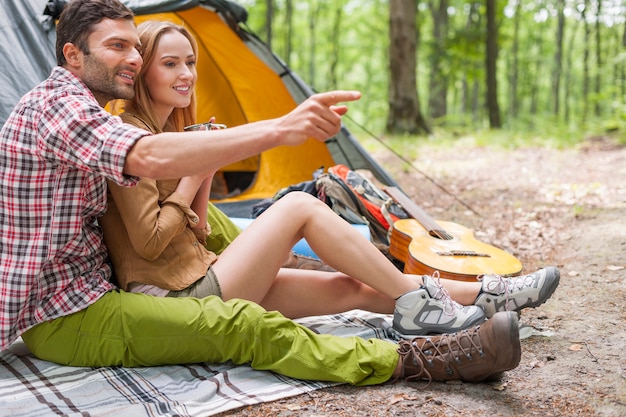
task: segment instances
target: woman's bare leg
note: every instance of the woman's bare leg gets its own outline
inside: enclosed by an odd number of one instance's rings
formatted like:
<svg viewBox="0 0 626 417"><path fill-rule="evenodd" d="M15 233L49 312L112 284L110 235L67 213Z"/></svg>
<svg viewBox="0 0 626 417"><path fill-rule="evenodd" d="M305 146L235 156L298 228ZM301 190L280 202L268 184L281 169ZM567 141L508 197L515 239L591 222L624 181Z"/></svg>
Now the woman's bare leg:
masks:
<svg viewBox="0 0 626 417"><path fill-rule="evenodd" d="M462 305L473 305L482 286L482 283L478 281L474 282L462 281L450 279L442 279L440 281L441 285L447 290L453 300Z"/></svg>
<svg viewBox="0 0 626 417"><path fill-rule="evenodd" d="M278 201L246 229L222 254L214 267L222 288L224 299L243 298L264 304L267 308L277 309L291 317L318 314L325 314L355 308L392 313L394 300L421 285L421 277L412 275L409 279L401 272L373 245L356 230L333 212L322 202L304 193L292 192ZM319 257L332 267L345 274L330 274L317 271L279 271L290 250L297 241L304 237ZM480 287L479 283L458 283L452 282L449 290L453 299L463 297L474 300Z"/></svg>
<svg viewBox="0 0 626 417"><path fill-rule="evenodd" d="M361 309L377 313L389 314L393 313L395 300L368 286L340 272L328 272L291 269L281 269L265 297L260 301L260 305L269 310L278 310L284 315L291 318L297 318L314 315L334 314L354 309Z"/></svg>
<svg viewBox="0 0 626 417"><path fill-rule="evenodd" d="M315 253L331 267L346 274L375 289L394 300L407 292L419 287L413 280L409 280L370 242L354 228L338 216L326 205L314 197L300 192L291 192L276 202L238 236L220 256L214 266L225 298L238 297L258 301L262 300L268 292L294 243L304 237Z"/></svg>

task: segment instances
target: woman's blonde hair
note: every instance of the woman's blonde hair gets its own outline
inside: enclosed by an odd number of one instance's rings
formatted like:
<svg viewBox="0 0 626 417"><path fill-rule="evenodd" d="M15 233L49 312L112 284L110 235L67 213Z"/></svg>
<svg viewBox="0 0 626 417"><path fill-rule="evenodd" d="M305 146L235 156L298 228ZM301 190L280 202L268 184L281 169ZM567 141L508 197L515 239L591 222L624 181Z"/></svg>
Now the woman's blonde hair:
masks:
<svg viewBox="0 0 626 417"><path fill-rule="evenodd" d="M196 123L196 92L192 90L190 105L184 108L174 108L163 128L156 122L156 118L151 109L151 98L145 80L145 72L154 60L156 49L163 34L174 31L178 31L189 40L197 61L198 53L197 42L191 33L184 27L169 21L151 20L140 24L137 28L141 45L141 53L143 60L143 65L135 80L134 88L135 92L135 98L124 101L123 107L133 113L145 122L150 130L157 133L163 131L182 131L184 127ZM118 105L113 107L119 109Z"/></svg>

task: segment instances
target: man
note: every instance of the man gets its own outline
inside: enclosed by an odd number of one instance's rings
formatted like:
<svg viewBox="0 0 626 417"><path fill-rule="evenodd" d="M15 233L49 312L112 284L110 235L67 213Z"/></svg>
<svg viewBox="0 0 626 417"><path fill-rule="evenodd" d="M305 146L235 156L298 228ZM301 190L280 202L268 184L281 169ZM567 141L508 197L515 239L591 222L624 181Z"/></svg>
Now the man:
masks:
<svg viewBox="0 0 626 417"><path fill-rule="evenodd" d="M375 384L398 378L480 381L518 365L521 353L515 312L497 312L488 322L463 332L401 342L400 347L388 341L318 335L275 312L267 312L254 303L240 300L223 301L219 298L160 298L117 290L109 281L112 273L97 222L106 206L106 179L132 187L140 177L173 178L202 173L280 145L297 145L310 137L323 141L337 132L347 107L336 103L359 99L358 92L336 91L315 95L284 117L221 131L203 132L151 134L126 124L102 108L111 99L133 97L133 79L142 64L132 12L116 0L74 0L65 7L57 27L57 63L49 78L23 97L0 132L0 246L2 261L0 268L0 349L6 349L19 335L38 358L75 366L145 366L202 362L250 363L255 369L271 370L295 378L343 382L360 385Z"/></svg>

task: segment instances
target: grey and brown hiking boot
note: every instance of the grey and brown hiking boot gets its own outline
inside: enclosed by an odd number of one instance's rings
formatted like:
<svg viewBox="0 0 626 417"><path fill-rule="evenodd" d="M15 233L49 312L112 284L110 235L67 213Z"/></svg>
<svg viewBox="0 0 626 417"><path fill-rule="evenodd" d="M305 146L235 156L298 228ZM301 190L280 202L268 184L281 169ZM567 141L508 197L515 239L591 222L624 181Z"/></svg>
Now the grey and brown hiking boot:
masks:
<svg viewBox="0 0 626 417"><path fill-rule="evenodd" d="M407 339L420 335L452 333L470 328L484 321L486 317L482 308L474 305L463 306L452 300L448 292L441 284L437 273L432 276L423 275L423 284L422 288L406 293L397 299L394 311L393 328Z"/></svg>
<svg viewBox="0 0 626 417"><path fill-rule="evenodd" d="M455 333L429 337L420 337L409 340L400 340L398 351L401 357L402 365L402 376L406 381L427 380L429 383L434 380L446 381L451 380L459 380L469 382L480 382L517 367L521 358L521 349L517 314L513 312L497 312L493 317L482 324L469 329Z"/></svg>
<svg viewBox="0 0 626 417"><path fill-rule="evenodd" d="M521 276L506 278L496 275L485 275L478 278L482 283L482 288L474 304L480 306L484 309L486 316L490 317L498 311L514 311L519 313L523 308L536 307L546 302L554 292L559 284L560 276L559 270L555 267L546 267L533 273Z"/></svg>

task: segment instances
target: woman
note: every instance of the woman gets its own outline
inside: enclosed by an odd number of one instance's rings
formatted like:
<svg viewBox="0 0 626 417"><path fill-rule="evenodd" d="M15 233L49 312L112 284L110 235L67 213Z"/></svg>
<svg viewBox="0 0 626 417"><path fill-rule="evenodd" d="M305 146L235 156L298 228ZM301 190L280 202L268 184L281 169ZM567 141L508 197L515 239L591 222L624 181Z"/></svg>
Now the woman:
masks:
<svg viewBox="0 0 626 417"><path fill-rule="evenodd" d="M365 238L320 201L305 193L293 192L276 202L235 239L219 257L201 244L210 232L205 214L214 171L201 175L163 181L142 179L137 187L126 188L110 183L109 208L101 223L117 279L123 290L172 297L192 296L200 298L215 295L225 299L241 298L256 302L267 310L276 310L291 318L334 313L357 309L394 315L393 326L398 332L408 335L457 332L480 323L500 310L519 310L525 307L535 307L548 299L558 284L559 274L557 268L547 268L526 276L508 279L486 275L481 282L470 283L403 274ZM196 42L186 29L170 22L150 21L138 26L144 62L135 82L135 98L125 102L122 117L127 122L154 132L179 131L195 122ZM294 244L304 237L312 248L335 272L302 270L281 268Z"/></svg>

